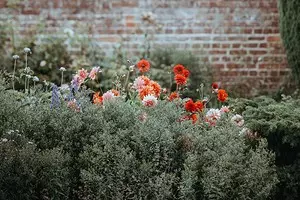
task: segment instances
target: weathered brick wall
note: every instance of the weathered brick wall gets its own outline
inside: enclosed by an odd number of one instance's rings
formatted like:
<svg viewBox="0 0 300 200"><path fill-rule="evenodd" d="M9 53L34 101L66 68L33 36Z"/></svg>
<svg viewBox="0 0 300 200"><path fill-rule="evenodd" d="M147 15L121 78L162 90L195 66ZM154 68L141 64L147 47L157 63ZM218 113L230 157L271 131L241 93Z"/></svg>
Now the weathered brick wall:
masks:
<svg viewBox="0 0 300 200"><path fill-rule="evenodd" d="M163 46L189 50L203 60L209 62L215 71L215 79L220 79L225 83L237 83L248 92L254 88L266 90L275 90L282 81L284 76L289 73L286 58L279 33L279 15L277 7L277 0L0 0L0 17L2 21L9 16L17 22L20 31L23 35L43 19L47 25L43 34L55 34L66 28L72 29L75 33L81 28L85 28L86 32L98 42L108 54L112 52L113 47L122 40L127 51L133 54L142 46L146 31L151 37L152 47Z"/></svg>

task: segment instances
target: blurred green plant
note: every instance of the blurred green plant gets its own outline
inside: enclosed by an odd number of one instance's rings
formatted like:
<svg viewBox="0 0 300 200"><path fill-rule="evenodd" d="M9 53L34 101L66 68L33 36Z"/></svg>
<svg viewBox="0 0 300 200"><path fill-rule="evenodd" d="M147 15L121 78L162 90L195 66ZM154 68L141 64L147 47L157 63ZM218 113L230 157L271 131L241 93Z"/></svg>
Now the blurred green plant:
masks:
<svg viewBox="0 0 300 200"><path fill-rule="evenodd" d="M280 30L283 41L287 55L287 57L289 65L292 69L293 73L292 73L298 85L300 85L300 62L299 57L300 49L299 44L300 36L299 32L300 28L300 1L296 0L279 0L280 24Z"/></svg>

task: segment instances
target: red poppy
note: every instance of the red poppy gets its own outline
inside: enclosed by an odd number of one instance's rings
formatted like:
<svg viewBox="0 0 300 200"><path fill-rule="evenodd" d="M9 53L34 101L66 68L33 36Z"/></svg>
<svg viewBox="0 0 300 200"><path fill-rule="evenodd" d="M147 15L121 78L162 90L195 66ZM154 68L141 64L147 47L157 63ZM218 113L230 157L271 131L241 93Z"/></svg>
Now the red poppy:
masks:
<svg viewBox="0 0 300 200"><path fill-rule="evenodd" d="M179 85L185 85L187 82L186 77L182 76L184 75L178 74L177 74L174 79L175 79L176 83Z"/></svg>
<svg viewBox="0 0 300 200"><path fill-rule="evenodd" d="M225 102L227 99L228 95L224 89L219 89L218 92L217 97L218 95L218 100L221 102Z"/></svg>
<svg viewBox="0 0 300 200"><path fill-rule="evenodd" d="M182 65L178 64L179 65L174 66L173 71L175 75L180 74L182 74L185 69L186 68Z"/></svg>
<svg viewBox="0 0 300 200"><path fill-rule="evenodd" d="M150 67L150 64L147 60L143 59L141 60L137 63L137 66L139 70L141 73L145 73L145 72L149 71Z"/></svg>

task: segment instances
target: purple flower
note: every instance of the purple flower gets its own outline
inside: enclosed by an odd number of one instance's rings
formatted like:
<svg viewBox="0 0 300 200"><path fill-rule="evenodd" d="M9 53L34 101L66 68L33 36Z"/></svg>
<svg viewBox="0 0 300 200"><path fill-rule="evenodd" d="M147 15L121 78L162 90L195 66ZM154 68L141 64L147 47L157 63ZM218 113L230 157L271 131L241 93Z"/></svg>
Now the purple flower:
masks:
<svg viewBox="0 0 300 200"><path fill-rule="evenodd" d="M51 103L50 107L51 109L54 108L58 108L60 105L60 101L58 89L57 85L53 84L52 89Z"/></svg>

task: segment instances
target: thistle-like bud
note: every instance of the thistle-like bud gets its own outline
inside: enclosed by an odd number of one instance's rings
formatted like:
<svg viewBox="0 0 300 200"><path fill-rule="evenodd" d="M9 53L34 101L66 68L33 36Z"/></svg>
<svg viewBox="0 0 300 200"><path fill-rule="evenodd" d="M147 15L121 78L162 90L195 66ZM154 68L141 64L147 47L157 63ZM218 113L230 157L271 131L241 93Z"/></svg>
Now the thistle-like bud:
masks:
<svg viewBox="0 0 300 200"><path fill-rule="evenodd" d="M40 79L36 76L34 76L33 79L34 82L38 82L39 80Z"/></svg>
<svg viewBox="0 0 300 200"><path fill-rule="evenodd" d="M67 70L63 67L59 67L61 68L59 70L63 72Z"/></svg>
<svg viewBox="0 0 300 200"><path fill-rule="evenodd" d="M31 53L31 52L30 48L26 47L25 49L24 47L24 52L27 53Z"/></svg>
<svg viewBox="0 0 300 200"><path fill-rule="evenodd" d="M18 55L13 55L13 59L16 60L20 58Z"/></svg>

